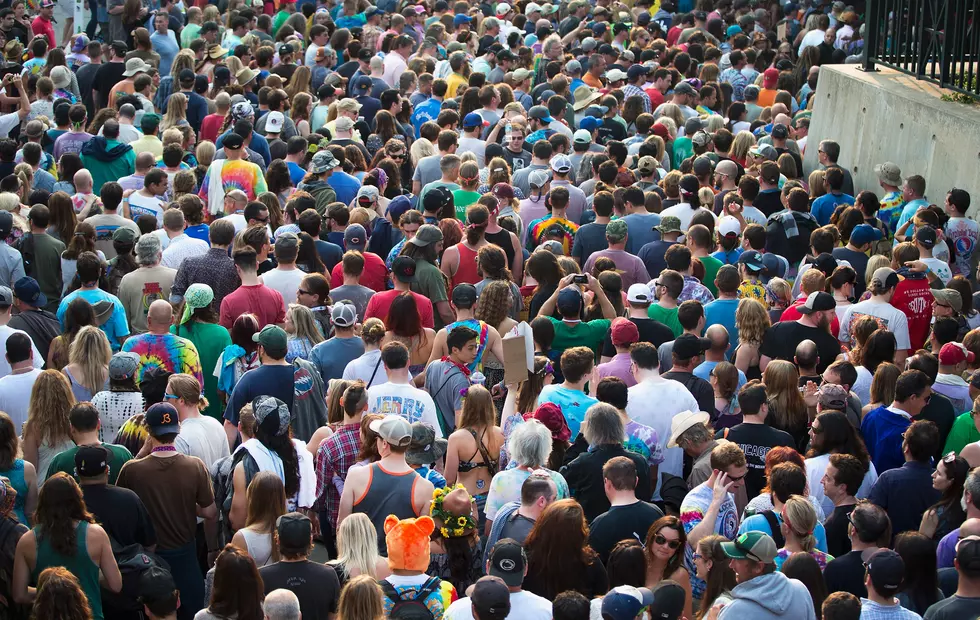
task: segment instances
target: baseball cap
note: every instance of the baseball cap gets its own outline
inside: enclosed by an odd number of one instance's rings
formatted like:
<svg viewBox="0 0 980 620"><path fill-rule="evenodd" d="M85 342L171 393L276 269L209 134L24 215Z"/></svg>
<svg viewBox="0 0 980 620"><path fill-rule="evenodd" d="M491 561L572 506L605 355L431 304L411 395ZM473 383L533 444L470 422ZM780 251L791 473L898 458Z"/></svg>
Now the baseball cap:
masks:
<svg viewBox="0 0 980 620"><path fill-rule="evenodd" d="M364 76L362 75L355 81L354 85L354 89L358 91L369 91L373 88L373 83L372 79L368 76Z"/></svg>
<svg viewBox="0 0 980 620"><path fill-rule="evenodd" d="M516 82L522 82L530 77L531 77L532 73L528 70L523 68L519 68L512 73L513 80Z"/></svg>
<svg viewBox="0 0 980 620"><path fill-rule="evenodd" d="M646 611L652 620L678 620L682 615L686 598L685 589L679 584L672 580L663 580L653 590L653 600Z"/></svg>
<svg viewBox="0 0 980 620"><path fill-rule="evenodd" d="M639 158L637 169L643 176L651 174L657 169L657 161L651 156L647 155Z"/></svg>
<svg viewBox="0 0 980 620"><path fill-rule="evenodd" d="M412 426L403 418L397 415L387 415L382 418L371 422L369 428L376 433L387 443L397 446L408 446L411 442L413 435Z"/></svg>
<svg viewBox="0 0 980 620"><path fill-rule="evenodd" d="M344 328L353 326L356 322L357 318L357 311L353 304L342 302L337 302L332 306L330 315L331 321L335 326Z"/></svg>
<svg viewBox="0 0 980 620"><path fill-rule="evenodd" d="M407 462L412 465L432 465L445 455L448 444L448 440L437 438L433 428L421 422L416 422L411 425L412 429L412 438L405 456Z"/></svg>
<svg viewBox="0 0 980 620"><path fill-rule="evenodd" d="M627 238L628 226L624 219L619 219L609 222L606 227L605 234L606 239L611 243L620 243Z"/></svg>
<svg viewBox="0 0 980 620"><path fill-rule="evenodd" d="M222 141L222 145L225 150L236 150L242 148L244 144L244 138L236 133L233 132L226 135Z"/></svg>
<svg viewBox="0 0 980 620"><path fill-rule="evenodd" d="M437 213L453 201L453 196L448 188L441 186L430 188L425 194L425 196L422 200L422 204L425 211L432 213Z"/></svg>
<svg viewBox="0 0 980 620"><path fill-rule="evenodd" d="M150 406L145 413L144 420L149 429L152 436L158 436L173 433L179 433L179 423L178 412L174 406L165 402L160 402Z"/></svg>
<svg viewBox="0 0 980 620"><path fill-rule="evenodd" d="M769 89L773 89L775 86L779 76L779 70L774 68L769 68L764 71L763 76L763 88Z"/></svg>
<svg viewBox="0 0 980 620"><path fill-rule="evenodd" d="M469 308L475 304L478 296L477 291L474 285L467 283L460 283L452 289L451 298L453 305L458 307Z"/></svg>
<svg viewBox="0 0 980 620"><path fill-rule="evenodd" d="M734 36L743 32L741 26L737 25L732 25L727 27L726 34L726 38L730 38Z"/></svg>
<svg viewBox="0 0 980 620"><path fill-rule="evenodd" d="M540 120L544 122L550 123L554 121L549 112L547 107L540 105L532 106L528 112L529 118Z"/></svg>
<svg viewBox="0 0 980 620"><path fill-rule="evenodd" d="M287 42L283 42L278 45L276 49L277 53L281 56L291 54L295 51L291 44Z"/></svg>
<svg viewBox="0 0 980 620"><path fill-rule="evenodd" d="M535 411L523 414L524 420L536 419L546 426L551 432L552 439L559 441L568 441L571 436L571 432L569 428L560 406L554 403L544 403L539 405Z"/></svg>
<svg viewBox="0 0 980 620"><path fill-rule="evenodd" d="M404 195L400 195L393 199L392 199L387 208L387 213L393 223L394 222L396 226L402 215L412 209L411 199Z"/></svg>
<svg viewBox="0 0 980 620"><path fill-rule="evenodd" d="M774 139L784 139L788 138L788 130L786 126L781 124L774 124L771 133L771 137Z"/></svg>
<svg viewBox="0 0 980 620"><path fill-rule="evenodd" d="M784 278L788 265L785 259L778 255L773 253L766 253L761 255L765 271L765 278L769 279L774 278Z"/></svg>
<svg viewBox="0 0 980 620"><path fill-rule="evenodd" d="M939 355L939 362L943 365L953 365L965 362L973 362L975 358L974 353L966 349L961 343L954 342L950 342L942 345Z"/></svg>
<svg viewBox="0 0 980 620"><path fill-rule="evenodd" d="M733 542L722 542L721 547L726 556L735 559L748 559L772 565L777 554L777 550L774 540L768 535L759 531L750 531L739 535Z"/></svg>
<svg viewBox="0 0 980 620"><path fill-rule="evenodd" d="M128 227L122 226L113 231L112 240L122 243L134 243L138 238L140 236L138 232Z"/></svg>
<svg viewBox="0 0 980 620"><path fill-rule="evenodd" d="M700 184L696 176L688 174L690 175L685 175L679 180L678 188L681 194L690 195L695 195L700 188Z"/></svg>
<svg viewBox="0 0 980 620"><path fill-rule="evenodd" d="M589 132L596 130L601 124L600 119L592 116L587 116L578 121L579 131L583 130ZM598 110L600 115L603 114L602 107L597 106L593 106L588 109L594 109Z"/></svg>
<svg viewBox="0 0 980 620"><path fill-rule="evenodd" d="M531 172L528 176L528 182L531 188L541 189L548 183L550 176L546 170L542 170L538 169Z"/></svg>
<svg viewBox="0 0 980 620"><path fill-rule="evenodd" d="M90 42L89 38L84 34L79 34L76 38L72 46L72 52L78 53L86 49Z"/></svg>
<svg viewBox="0 0 980 620"><path fill-rule="evenodd" d="M437 226L430 224L424 224L418 230L415 236L408 242L419 247L424 247L443 240L443 235L441 231ZM436 190L431 190L431 192Z"/></svg>
<svg viewBox="0 0 980 620"><path fill-rule="evenodd" d="M648 588L639 588L629 585L621 585L612 589L602 597L601 614L603 620L634 620L644 608L654 602L654 594Z"/></svg>
<svg viewBox="0 0 980 620"><path fill-rule="evenodd" d="M886 290L893 288L899 283L899 278L896 272L889 267L882 267L874 271L871 282L871 287Z"/></svg>
<svg viewBox="0 0 980 620"><path fill-rule="evenodd" d="M698 156L693 163L693 172L696 176L701 177L710 174L713 170L713 162L707 156ZM712 141L710 135L704 131L695 132L692 142L699 146L704 146Z"/></svg>
<svg viewBox="0 0 980 620"><path fill-rule="evenodd" d="M47 305L47 299L41 291L38 283L34 278L27 276L23 276L14 283L13 292L14 297L34 307L42 307ZM3 214L10 216L9 212L4 211L0 213L0 220Z"/></svg>
<svg viewBox="0 0 980 620"><path fill-rule="evenodd" d="M694 89L687 81L680 81L674 89L674 94L687 95L693 96L697 94Z"/></svg>
<svg viewBox="0 0 980 620"><path fill-rule="evenodd" d="M6 211L0 211L0 238L6 238L11 232L13 224L13 217L11 213Z"/></svg>
<svg viewBox="0 0 980 620"><path fill-rule="evenodd" d="M682 232L680 219L676 216L663 216L661 219L660 224L653 226L653 230L656 230L663 234L666 234L678 232Z"/></svg>
<svg viewBox="0 0 980 620"><path fill-rule="evenodd" d="M454 27L458 27L461 25L470 23L472 20L472 18L465 14L455 14L453 22Z"/></svg>
<svg viewBox="0 0 980 620"><path fill-rule="evenodd" d="M904 579L904 562L898 553L889 549L880 549L871 556L866 564L868 573L874 588L881 596L892 596L897 593Z"/></svg>
<svg viewBox="0 0 980 620"><path fill-rule="evenodd" d="M746 250L739 256L738 263L746 266L750 270L758 272L764 270L764 264L760 253L755 250Z"/></svg>
<svg viewBox="0 0 980 620"><path fill-rule="evenodd" d="M653 303L654 299L654 296L652 291L648 285L644 283L634 283L628 288L627 295L627 301L633 303Z"/></svg>
<svg viewBox="0 0 980 620"><path fill-rule="evenodd" d="M252 405L257 425L276 436L283 436L288 432L291 418L289 409L285 403L277 398L265 395L261 395L253 399Z"/></svg>
<svg viewBox="0 0 980 620"><path fill-rule="evenodd" d="M4 286L0 286L0 305L6 306L10 307L13 303L13 294L10 288Z"/></svg>
<svg viewBox="0 0 980 620"><path fill-rule="evenodd" d="M463 120L462 126L465 128L469 128L482 127L484 122L482 117L478 113L472 112L466 115Z"/></svg>
<svg viewBox="0 0 980 620"><path fill-rule="evenodd" d="M953 289L931 289L930 291L938 304L948 306L952 308L957 313L962 312L962 298L959 292Z"/></svg>
<svg viewBox="0 0 980 620"><path fill-rule="evenodd" d="M824 384L819 389L817 395L817 402L825 409L830 409L844 411L847 405L848 393L842 386L835 384Z"/></svg>
<svg viewBox="0 0 980 620"><path fill-rule="evenodd" d="M118 381L124 380L134 376L138 369L140 361L139 355L131 352L117 352L111 358L108 367L109 378Z"/></svg>
<svg viewBox="0 0 980 620"><path fill-rule="evenodd" d="M504 620L509 614L511 609L510 592L507 585L499 577L491 576L484 576L477 581L470 595L471 604L481 620Z"/></svg>
<svg viewBox="0 0 980 620"><path fill-rule="evenodd" d="M628 74L619 69L615 68L606 72L605 76L609 82L613 82L625 80L628 76Z"/></svg>
<svg viewBox="0 0 980 620"><path fill-rule="evenodd" d="M778 153L772 145L768 144L757 144L749 148L749 153L755 156L761 157L769 161L775 161L778 157Z"/></svg>
<svg viewBox="0 0 980 620"><path fill-rule="evenodd" d="M368 185L363 185L358 190L355 199L358 205L370 208L371 205L379 200L380 192L376 186Z"/></svg>
<svg viewBox="0 0 980 620"><path fill-rule="evenodd" d="M569 73L577 73L582 71L582 65L578 60L572 59L565 64L565 71Z"/></svg>
<svg viewBox="0 0 980 620"><path fill-rule="evenodd" d="M492 548L490 555L490 566L488 574L501 579L507 586L518 587L522 584L527 563L527 558L523 546L517 541L511 538L505 538L498 541Z"/></svg>
<svg viewBox="0 0 980 620"><path fill-rule="evenodd" d="M415 282L416 278L416 263L413 258L406 256L399 256L392 262L392 272L395 278L400 282L409 284Z"/></svg>
<svg viewBox="0 0 980 620"><path fill-rule="evenodd" d="M693 426L697 424L706 424L710 421L710 416L707 412L686 410L673 416L671 423L670 433L667 446L669 448L678 447L677 440L680 435Z"/></svg>
<svg viewBox="0 0 980 620"><path fill-rule="evenodd" d="M552 170L559 173L564 174L568 173L572 167L571 159L566 154L559 154L552 157L550 161L550 165Z"/></svg>
<svg viewBox="0 0 980 620"><path fill-rule="evenodd" d="M288 338L286 333L282 328L275 325L266 325L261 331L252 335L252 340L262 346L272 355L285 353L287 349L287 344Z"/></svg>
<svg viewBox="0 0 980 620"><path fill-rule="evenodd" d="M882 239L883 235L881 230L868 224L860 224L852 230L849 240L852 244L859 247L866 244Z"/></svg>
<svg viewBox="0 0 980 620"><path fill-rule="evenodd" d="M298 512L292 512L281 515L276 522L276 529L280 545L291 549L304 548L310 544L312 529L312 524L310 518L303 514Z"/></svg>
<svg viewBox="0 0 980 620"><path fill-rule="evenodd" d="M582 303L582 295L577 286L570 285L560 291L557 300L556 306L559 312L563 316L576 316L580 312Z"/></svg>
<svg viewBox="0 0 980 620"><path fill-rule="evenodd" d="M627 78L632 81L639 77L649 74L649 70L646 66L640 65L632 65L627 71Z"/></svg>
<svg viewBox="0 0 980 620"><path fill-rule="evenodd" d="M276 111L272 111L267 114L265 128L267 133L279 134L283 128L285 118L282 112Z"/></svg>
<svg viewBox="0 0 980 620"><path fill-rule="evenodd" d="M79 446L75 454L74 459L76 474L80 477L85 477L89 478L98 476L106 472L108 466L109 452L106 448L100 445L92 446Z"/></svg>
<svg viewBox="0 0 980 620"><path fill-rule="evenodd" d="M973 572L980 569L980 536L973 535L962 538L956 545L956 559L961 569L967 570Z"/></svg>
<svg viewBox="0 0 980 620"><path fill-rule="evenodd" d="M803 304L797 306L797 310L802 314L806 315L818 312L835 309L836 307L836 301L831 294L821 291L811 293Z"/></svg>
<svg viewBox="0 0 980 620"><path fill-rule="evenodd" d="M811 266L822 272L829 277L839 265L837 259L834 258L832 254L824 252L818 255L813 262Z"/></svg>
<svg viewBox="0 0 980 620"><path fill-rule="evenodd" d="M364 227L359 224L351 224L345 229L344 236L344 244L347 249L363 249L367 242L367 235Z"/></svg>
<svg viewBox="0 0 980 620"><path fill-rule="evenodd" d="M588 144L592 142L592 137L591 132L583 128L575 131L573 135L573 142L580 144ZM654 159L651 156L650 159Z"/></svg>
<svg viewBox="0 0 980 620"><path fill-rule="evenodd" d="M680 360L689 359L699 355L710 348L711 344L709 339L696 336L692 334L683 334L674 340L673 352Z"/></svg>
<svg viewBox="0 0 980 620"><path fill-rule="evenodd" d="M930 226L921 226L916 231L914 237L915 242L919 243L927 248L933 248L937 242L937 234L935 229Z"/></svg>
<svg viewBox="0 0 980 620"><path fill-rule="evenodd" d="M737 218L729 215L725 215L718 219L717 228L718 233L723 237L726 237L731 235L738 236L741 232L741 227Z"/></svg>
<svg viewBox="0 0 980 620"><path fill-rule="evenodd" d="M615 346L624 346L632 344L639 341L639 333L636 325L628 319L620 317L616 319L612 322L610 334L612 344Z"/></svg>
<svg viewBox="0 0 980 620"><path fill-rule="evenodd" d="M139 581L139 602L149 605L166 600L170 600L175 595L177 588L170 571L160 566L150 565L141 573Z"/></svg>

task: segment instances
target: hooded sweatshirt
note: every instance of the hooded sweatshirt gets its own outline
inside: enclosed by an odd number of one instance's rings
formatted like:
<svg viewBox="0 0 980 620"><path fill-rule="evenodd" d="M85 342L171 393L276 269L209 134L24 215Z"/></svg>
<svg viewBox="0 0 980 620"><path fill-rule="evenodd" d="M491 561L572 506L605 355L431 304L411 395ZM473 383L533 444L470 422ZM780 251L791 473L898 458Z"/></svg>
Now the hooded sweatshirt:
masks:
<svg viewBox="0 0 980 620"><path fill-rule="evenodd" d="M958 375L953 374L939 373L933 386L933 390L946 396L951 402L957 415L970 410L972 406L972 399L970 399L970 384Z"/></svg>
<svg viewBox="0 0 980 620"><path fill-rule="evenodd" d="M103 136L96 136L85 143L81 150L81 159L84 167L89 170L93 178L93 191L98 195L103 184L133 174L135 170L135 154L131 145L114 140L107 139Z"/></svg>
<svg viewBox="0 0 980 620"><path fill-rule="evenodd" d="M763 620L781 618L796 620L817 620L811 597L805 585L795 579L788 578L782 573L777 572L759 576L736 586L731 593L733 601L722 609L718 620L731 620L745 618L756 620Z"/></svg>
<svg viewBox="0 0 980 620"><path fill-rule="evenodd" d="M327 215L327 207L332 203L337 201L337 196L335 190L324 180L316 179L308 183L302 181L297 189L301 191L305 191L311 194L315 201L315 209L320 216L325 220Z"/></svg>
<svg viewBox="0 0 980 620"><path fill-rule="evenodd" d="M902 450L902 435L911 424L911 418L894 412L885 406L881 406L869 412L862 421L861 432L872 460L879 475L885 471L902 466L905 460Z"/></svg>

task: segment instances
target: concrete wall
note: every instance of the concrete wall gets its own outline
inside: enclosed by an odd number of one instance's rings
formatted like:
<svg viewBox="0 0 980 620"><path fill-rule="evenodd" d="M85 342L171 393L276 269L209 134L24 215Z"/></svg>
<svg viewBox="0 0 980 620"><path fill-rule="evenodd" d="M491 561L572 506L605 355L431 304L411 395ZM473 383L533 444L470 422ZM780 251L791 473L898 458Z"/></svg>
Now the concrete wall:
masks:
<svg viewBox="0 0 980 620"><path fill-rule="evenodd" d="M839 163L852 173L856 192L866 189L881 193L874 170L876 164L890 160L899 165L904 176L920 173L927 181L927 199L942 206L947 191L952 187L967 189L972 197L970 214L975 218L980 214L980 107L943 101L939 99L943 91L931 84L883 67L877 73L862 72L857 65L834 65L821 68L804 165L808 173L817 167L817 147L820 140L831 139L842 145Z"/></svg>

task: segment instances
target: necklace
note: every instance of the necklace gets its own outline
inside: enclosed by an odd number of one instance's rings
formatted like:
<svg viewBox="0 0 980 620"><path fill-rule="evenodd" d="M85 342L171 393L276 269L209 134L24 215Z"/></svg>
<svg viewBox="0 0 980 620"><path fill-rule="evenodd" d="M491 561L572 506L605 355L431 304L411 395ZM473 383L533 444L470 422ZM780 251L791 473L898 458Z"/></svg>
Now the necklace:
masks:
<svg viewBox="0 0 980 620"><path fill-rule="evenodd" d="M177 451L175 445L169 444L171 445L163 445L155 447L151 450L151 454L155 453L159 453L170 452L174 453Z"/></svg>

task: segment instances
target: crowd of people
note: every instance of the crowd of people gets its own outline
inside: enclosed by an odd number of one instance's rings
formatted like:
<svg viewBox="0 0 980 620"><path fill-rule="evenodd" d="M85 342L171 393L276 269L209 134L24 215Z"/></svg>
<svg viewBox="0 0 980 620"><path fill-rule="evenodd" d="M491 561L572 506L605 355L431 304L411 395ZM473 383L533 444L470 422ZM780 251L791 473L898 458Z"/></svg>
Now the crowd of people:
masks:
<svg viewBox="0 0 980 620"><path fill-rule="evenodd" d="M968 619L980 616L980 324L978 227L965 189L927 186L923 173L888 162L852 161L850 144L808 136L821 70L861 58L865 2L709 0L519 2L222 0L216 3L122 0L89 2L87 23L55 22L55 0L13 1L0 16L0 619L72 620L499 620ZM857 168L874 169L878 187L854 187Z"/></svg>

